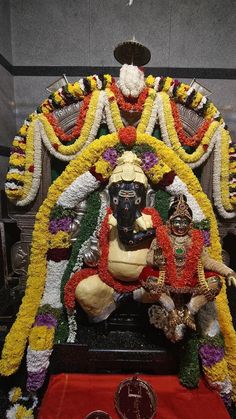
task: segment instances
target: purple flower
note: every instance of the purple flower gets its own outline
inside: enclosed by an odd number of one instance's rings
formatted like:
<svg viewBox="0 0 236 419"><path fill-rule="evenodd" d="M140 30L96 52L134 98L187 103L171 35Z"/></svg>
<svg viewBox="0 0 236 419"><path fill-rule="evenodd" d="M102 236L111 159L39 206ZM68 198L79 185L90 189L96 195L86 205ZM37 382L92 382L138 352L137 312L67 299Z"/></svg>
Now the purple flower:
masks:
<svg viewBox="0 0 236 419"><path fill-rule="evenodd" d="M207 367L211 367L216 363L222 360L224 356L224 349L220 347L218 347L218 348L212 345L209 344L205 344L200 347L199 352L203 365Z"/></svg>
<svg viewBox="0 0 236 419"><path fill-rule="evenodd" d="M211 246L210 245L210 232L207 230L202 230L203 237L204 241L204 245L207 247Z"/></svg>
<svg viewBox="0 0 236 419"><path fill-rule="evenodd" d="M49 328L58 326L57 325L57 320L52 314L48 313L44 314L39 314L37 317L34 325L37 326L47 326Z"/></svg>
<svg viewBox="0 0 236 419"><path fill-rule="evenodd" d="M150 170L151 168L157 164L158 160L157 156L152 152L146 152L142 154L143 169L146 171Z"/></svg>
<svg viewBox="0 0 236 419"><path fill-rule="evenodd" d="M68 217L64 217L66 218L51 220L49 226L49 230L52 234L56 234L59 231L69 231L70 229L71 223L71 219Z"/></svg>
<svg viewBox="0 0 236 419"><path fill-rule="evenodd" d="M46 376L47 370L48 369L44 369L36 373L30 372L28 373L27 386L27 390L31 392L34 392L38 390L43 384Z"/></svg>
<svg viewBox="0 0 236 419"><path fill-rule="evenodd" d="M111 147L107 149L103 154L103 156L104 160L108 161L111 165L113 167L115 167L117 160L118 155L117 151L113 148L112 149Z"/></svg>
<svg viewBox="0 0 236 419"><path fill-rule="evenodd" d="M230 408L232 404L232 394L230 393L222 393L220 394L222 399L223 399L224 405L225 403L226 408Z"/></svg>

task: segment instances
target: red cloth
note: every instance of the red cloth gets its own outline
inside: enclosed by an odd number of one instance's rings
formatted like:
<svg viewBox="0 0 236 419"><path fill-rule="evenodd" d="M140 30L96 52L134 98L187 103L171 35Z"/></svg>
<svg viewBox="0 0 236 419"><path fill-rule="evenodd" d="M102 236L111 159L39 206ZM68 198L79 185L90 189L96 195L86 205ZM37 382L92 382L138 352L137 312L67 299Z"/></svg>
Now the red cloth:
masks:
<svg viewBox="0 0 236 419"><path fill-rule="evenodd" d="M120 382L125 379L132 376L132 374L123 375L87 374L59 374L51 377L47 391L42 402L39 414L39 419L84 419L92 410L102 410L110 414L113 419L119 418L114 406L114 396ZM155 389L157 396L157 419L229 419L230 417L226 410L222 401L216 393L208 389L202 380L198 388L199 389L189 390L181 386L176 376L168 376L141 375L138 376L148 382Z"/></svg>

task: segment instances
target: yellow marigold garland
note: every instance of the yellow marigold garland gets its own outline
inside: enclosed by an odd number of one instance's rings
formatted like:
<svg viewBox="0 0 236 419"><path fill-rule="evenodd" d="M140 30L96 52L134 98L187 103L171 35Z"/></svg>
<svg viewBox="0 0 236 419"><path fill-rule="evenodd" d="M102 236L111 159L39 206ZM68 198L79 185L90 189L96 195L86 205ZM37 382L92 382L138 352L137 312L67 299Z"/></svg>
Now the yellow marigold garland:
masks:
<svg viewBox="0 0 236 419"><path fill-rule="evenodd" d="M150 88L149 87L147 99L145 100L144 107L141 117L140 121L137 127L137 132L142 133L143 133L146 131L148 123L150 119L151 114L154 101L156 97L156 93L154 89Z"/></svg>
<svg viewBox="0 0 236 419"><path fill-rule="evenodd" d="M229 132L222 128L221 131L221 179L220 177L221 185L221 196L223 205L226 211L233 211L233 207L230 201L229 196L229 151L230 137Z"/></svg>
<svg viewBox="0 0 236 419"><path fill-rule="evenodd" d="M227 372L226 374L227 369L227 365L226 360L224 357L222 360L214 364L213 366L209 367L203 365L203 370L210 382L223 381L227 378ZM223 373L224 371L225 373L225 374Z"/></svg>
<svg viewBox="0 0 236 419"><path fill-rule="evenodd" d="M124 127L124 125L122 121L119 108L114 94L111 90L112 89L107 88L106 91L108 99L112 117L113 122L116 130L119 131L119 129Z"/></svg>
<svg viewBox="0 0 236 419"><path fill-rule="evenodd" d="M78 139L77 138L73 144L67 146L61 143L54 131L53 128L44 115L40 115L38 118L42 123L48 138L55 149L56 145L56 150L63 155L74 155L78 153L81 149L87 140L89 135L95 118L95 114L97 107L100 91L96 90L92 94L85 120L84 124L81 130L81 133Z"/></svg>
<svg viewBox="0 0 236 419"><path fill-rule="evenodd" d="M47 326L34 326L31 330L29 338L29 343L31 350L39 350L37 351L43 350L50 349L54 346L53 345L55 330L52 326L52 328L48 328Z"/></svg>
<svg viewBox="0 0 236 419"><path fill-rule="evenodd" d="M182 160L187 163L192 163L197 161L203 156L205 152L205 148L209 146L211 140L216 130L220 125L218 121L213 121L210 125L203 138L201 142L196 149L192 154L187 153L183 148L180 142L175 128L173 116L171 108L169 96L166 93L162 92L160 94L162 99L163 107L165 118L168 135L170 141L172 145L173 149Z"/></svg>

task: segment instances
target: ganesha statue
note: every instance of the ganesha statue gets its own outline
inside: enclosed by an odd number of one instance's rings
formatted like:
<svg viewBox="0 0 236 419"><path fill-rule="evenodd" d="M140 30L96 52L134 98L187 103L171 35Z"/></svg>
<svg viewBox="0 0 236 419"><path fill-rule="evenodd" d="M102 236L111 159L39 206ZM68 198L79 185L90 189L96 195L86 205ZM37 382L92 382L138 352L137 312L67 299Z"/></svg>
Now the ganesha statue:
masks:
<svg viewBox="0 0 236 419"><path fill-rule="evenodd" d="M116 167L110 177L108 186L110 199L110 207L101 227L100 236L100 253L97 253L97 267L93 271L89 270L90 275L86 276L87 269L82 270L79 275L72 276L67 284L68 290L74 283L76 300L87 314L91 322L98 322L104 320L115 310L122 300L129 298L141 302L150 304L159 303L149 308L150 322L159 328L163 329L167 337L174 342L183 338L186 327L191 329L196 330L195 316L202 307L209 302L214 300L220 291L222 283L222 276L227 278L228 282L236 285L236 274L224 264L210 257L204 244L204 237L201 231L193 227L192 212L184 195L177 196L169 209L167 222L165 226L155 208L145 208L148 181L141 167L141 161L132 151L126 151L119 159Z"/></svg>

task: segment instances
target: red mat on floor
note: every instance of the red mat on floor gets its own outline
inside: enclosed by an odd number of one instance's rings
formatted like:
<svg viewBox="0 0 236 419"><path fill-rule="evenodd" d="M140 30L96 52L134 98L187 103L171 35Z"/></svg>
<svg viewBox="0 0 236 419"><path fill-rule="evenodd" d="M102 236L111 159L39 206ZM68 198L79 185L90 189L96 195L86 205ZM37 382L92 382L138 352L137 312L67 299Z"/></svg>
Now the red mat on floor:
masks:
<svg viewBox="0 0 236 419"><path fill-rule="evenodd" d="M39 414L39 419L84 419L87 414L94 410L103 410L110 414L113 419L119 418L114 406L114 397L118 384L123 380L132 375L74 374L59 374L51 377L48 388L42 403ZM202 380L198 389L188 390L181 386L176 376L164 376L140 375L139 377L150 383L156 392L158 402L157 419L229 419L230 417L226 410L222 401L216 393L208 389Z"/></svg>

